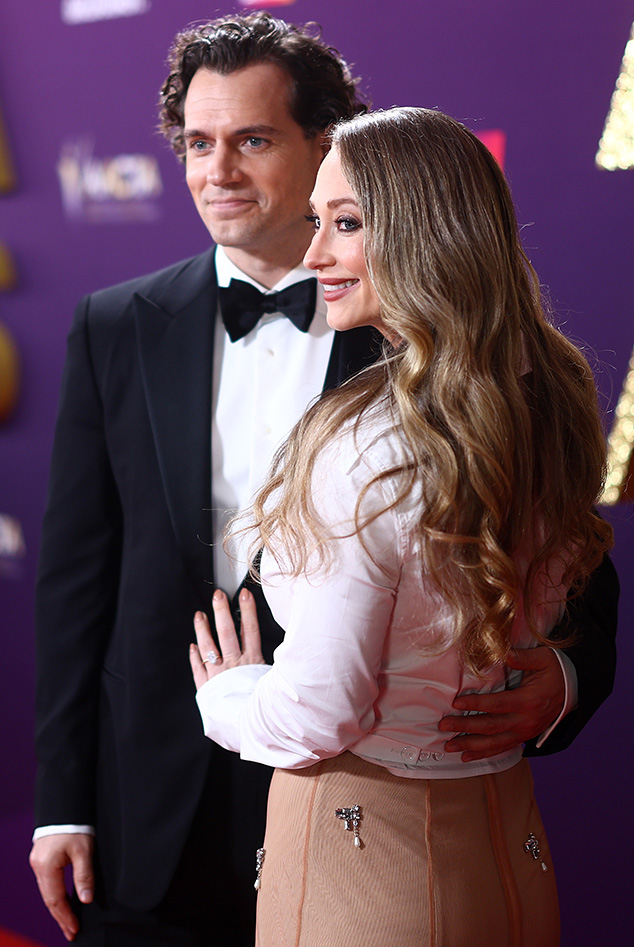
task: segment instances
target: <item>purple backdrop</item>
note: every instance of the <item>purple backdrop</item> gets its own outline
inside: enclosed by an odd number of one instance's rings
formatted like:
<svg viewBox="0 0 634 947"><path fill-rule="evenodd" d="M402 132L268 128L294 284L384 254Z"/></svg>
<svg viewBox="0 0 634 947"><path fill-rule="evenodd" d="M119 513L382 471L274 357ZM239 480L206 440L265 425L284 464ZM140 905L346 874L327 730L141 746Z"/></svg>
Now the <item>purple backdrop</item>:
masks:
<svg viewBox="0 0 634 947"><path fill-rule="evenodd" d="M16 414L1 430L0 509L23 522L27 558L9 575L0 573L1 624L0 705L2 782L0 788L0 924L51 945L64 943L38 902L27 861L31 828L33 652L32 590L65 338L74 305L83 293L162 266L203 249L209 242L183 185L183 172L154 130L156 94L164 75L164 58L173 33L190 21L241 8L238 3L208 6L192 0L140 2L138 15L81 23L68 22L69 17L96 7L125 7L119 0L30 0L29 4L5 3L0 10L0 102L19 180L17 191L0 197L0 242L9 245L19 270L19 287L0 296L0 318L17 339L23 363L23 391ZM618 396L634 339L632 266L634 174L596 170L593 160L634 14L629 0L558 0L479 0L404 0L398 4L369 0L299 0L278 10L289 21L319 20L326 38L352 61L376 107L410 104L440 107L477 130L500 128L507 134L506 167L524 229L525 245L571 335L588 345L607 408ZM634 602L627 569L634 550L631 505L610 513L618 538L614 556L623 584L619 669L614 696L564 755L533 763L538 795L558 869L565 945L631 944L631 859L632 799L631 732L627 681L633 658L629 628ZM67 180L63 204L58 176L59 159Z"/></svg>

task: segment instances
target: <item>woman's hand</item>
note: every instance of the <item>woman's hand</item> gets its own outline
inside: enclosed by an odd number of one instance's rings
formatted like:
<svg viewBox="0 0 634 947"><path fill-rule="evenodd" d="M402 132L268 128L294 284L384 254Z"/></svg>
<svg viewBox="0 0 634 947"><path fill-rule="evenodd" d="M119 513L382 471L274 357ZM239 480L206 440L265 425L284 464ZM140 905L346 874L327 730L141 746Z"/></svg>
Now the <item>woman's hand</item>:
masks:
<svg viewBox="0 0 634 947"><path fill-rule="evenodd" d="M212 599L216 631L220 648L220 654L212 636L208 618L203 612L195 612L194 621L197 644L190 644L190 661L197 690L208 681L223 671L237 666L266 663L262 655L260 635L254 596L244 588L240 593L239 600L241 616L241 633L242 649L236 632L227 597L222 591L216 590Z"/></svg>

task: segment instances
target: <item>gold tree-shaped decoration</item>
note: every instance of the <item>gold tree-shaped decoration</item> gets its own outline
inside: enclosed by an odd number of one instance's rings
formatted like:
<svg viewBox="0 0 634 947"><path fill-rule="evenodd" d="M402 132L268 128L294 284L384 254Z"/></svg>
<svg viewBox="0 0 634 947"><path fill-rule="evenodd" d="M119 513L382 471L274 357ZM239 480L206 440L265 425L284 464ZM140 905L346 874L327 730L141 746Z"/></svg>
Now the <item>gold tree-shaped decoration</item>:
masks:
<svg viewBox="0 0 634 947"><path fill-rule="evenodd" d="M601 502L605 505L614 505L620 502L634 501L634 349L630 359L622 392L616 407L614 423L608 439L608 473L605 487Z"/></svg>
<svg viewBox="0 0 634 947"><path fill-rule="evenodd" d="M611 101L610 107L596 157L596 162L598 166L608 170L625 169L634 167L634 23L629 40L626 45L620 72Z"/></svg>
<svg viewBox="0 0 634 947"><path fill-rule="evenodd" d="M609 170L634 168L634 23L626 46L619 76L617 80L596 158L597 166ZM608 474L601 502L605 505L613 505L623 501L634 500L634 350L630 360L622 392L615 411L615 420L608 439Z"/></svg>

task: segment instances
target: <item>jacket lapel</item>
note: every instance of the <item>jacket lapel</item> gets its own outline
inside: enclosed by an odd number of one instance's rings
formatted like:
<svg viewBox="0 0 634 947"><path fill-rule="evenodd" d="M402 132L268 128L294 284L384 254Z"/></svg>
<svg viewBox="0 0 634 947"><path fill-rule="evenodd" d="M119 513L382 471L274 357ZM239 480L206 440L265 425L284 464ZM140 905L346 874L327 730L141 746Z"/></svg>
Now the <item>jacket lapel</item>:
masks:
<svg viewBox="0 0 634 947"><path fill-rule="evenodd" d="M214 329L217 301L217 289L212 250L186 263L176 276L151 295L134 297L139 353L147 404L168 506L177 542L189 573L202 594L213 579L212 557L208 545L211 541L211 467L210 448L211 426L211 382Z"/></svg>

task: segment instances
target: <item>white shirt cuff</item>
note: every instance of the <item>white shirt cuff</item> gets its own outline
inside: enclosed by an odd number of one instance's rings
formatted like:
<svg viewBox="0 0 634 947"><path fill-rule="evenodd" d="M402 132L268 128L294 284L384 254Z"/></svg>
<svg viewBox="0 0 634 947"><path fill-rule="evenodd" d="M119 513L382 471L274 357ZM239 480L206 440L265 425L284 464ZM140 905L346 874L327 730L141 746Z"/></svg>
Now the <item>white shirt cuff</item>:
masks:
<svg viewBox="0 0 634 947"><path fill-rule="evenodd" d="M43 837L61 834L82 834L95 835L95 830L93 826L87 825L66 824L64 825L53 825L37 827L33 833L32 840L34 842L38 839Z"/></svg>
<svg viewBox="0 0 634 947"><path fill-rule="evenodd" d="M540 748L565 716L572 710L576 708L578 701L578 681L575 667L570 658L560 649L551 649L555 653L560 665L564 679L565 690L564 703L561 712L553 723L541 734L536 743L536 747Z"/></svg>
<svg viewBox="0 0 634 947"><path fill-rule="evenodd" d="M227 670L209 680L198 689L196 697L205 735L224 748L236 752L240 752L242 709L250 697L258 681L272 669L269 665L254 664L235 667Z"/></svg>

